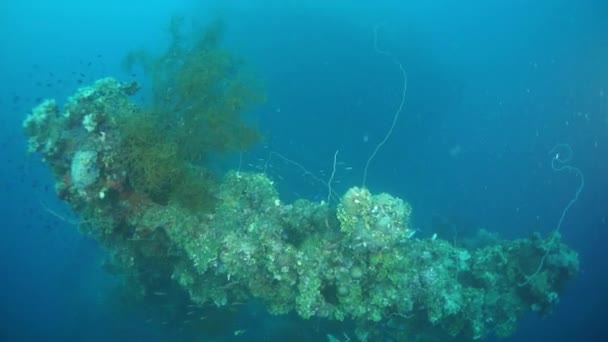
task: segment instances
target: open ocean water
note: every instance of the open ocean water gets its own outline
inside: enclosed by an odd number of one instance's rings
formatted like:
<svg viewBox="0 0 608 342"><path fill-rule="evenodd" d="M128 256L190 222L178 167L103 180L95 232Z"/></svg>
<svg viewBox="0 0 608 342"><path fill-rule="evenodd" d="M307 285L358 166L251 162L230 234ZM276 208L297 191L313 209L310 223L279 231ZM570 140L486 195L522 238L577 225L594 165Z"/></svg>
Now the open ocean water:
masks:
<svg viewBox="0 0 608 342"><path fill-rule="evenodd" d="M535 230L547 235L559 226L563 242L579 253L580 271L561 291L558 305L545 318L528 311L518 323L516 332L503 341L608 341L608 291L608 51L608 2L596 0L486 1L123 1L25 0L0 3L0 76L1 153L0 184L0 341L284 341L325 341L330 330L340 342L348 340L317 319L301 320L294 315L271 317L258 302L245 303L212 328L195 332L162 320L162 305L130 305L117 292L121 277L101 265L109 252L77 228L78 216L56 196L51 172L37 154L29 155L21 123L37 104L49 97L62 103L79 88L109 75L120 81L137 81L145 88L134 100L146 104L150 78L141 68L128 71L121 67L124 58L133 48L159 52L168 45L167 27L172 15L183 16L186 28L221 20L225 30L222 46L239 57L257 78L266 99L244 114L258 126L264 139L249 150L217 161L216 169L267 172L285 203L301 198L318 201L328 199L327 179L339 197L351 187L361 185L368 159L395 123L388 137L369 164L365 185L375 193L387 192L412 204L415 238L442 238L467 237L482 228L509 239L526 237ZM267 160L269 153L282 156ZM485 340L500 340L490 334Z"/></svg>

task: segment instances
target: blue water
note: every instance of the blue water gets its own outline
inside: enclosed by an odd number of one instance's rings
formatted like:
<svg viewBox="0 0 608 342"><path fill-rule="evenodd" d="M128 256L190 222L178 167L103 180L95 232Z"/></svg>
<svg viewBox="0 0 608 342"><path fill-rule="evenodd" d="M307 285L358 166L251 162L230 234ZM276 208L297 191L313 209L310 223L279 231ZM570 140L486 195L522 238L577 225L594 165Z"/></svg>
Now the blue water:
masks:
<svg viewBox="0 0 608 342"><path fill-rule="evenodd" d="M433 218L446 218L463 232L486 228L509 238L524 237L535 229L547 233L555 229L561 214L582 180L573 172L552 170L550 150L558 144L569 144L573 153L571 163L585 174L585 187L564 218L561 230L565 242L580 253L581 272L568 286L554 312L543 320L530 314L521 321L518 332L506 341L608 341L605 319L608 315L608 251L608 90L608 3L604 1L429 1L410 6L403 1L378 1L371 5L352 5L357 1L312 1L237 1L209 1L203 6L197 1L60 1L32 0L0 4L0 105L2 118L0 183L2 235L0 242L0 340L140 340L163 341L176 338L174 333L149 322L137 311L122 312L105 300L117 281L100 267L105 253L93 240L78 233L69 210L55 198L50 172L37 156L28 156L20 121L41 98L65 99L80 86L109 75L119 79L145 81L143 74L127 75L120 68L121 58L132 48L160 49L168 42L163 30L172 14L182 14L199 24L221 17L227 25L225 46L245 59L249 67L263 80L268 100L251 113L266 136L264 143L243 155L243 170L258 170L271 150L294 160L324 180L331 174L334 153L338 150L334 189L342 194L348 187L361 184L365 163L390 126L402 95L403 78L395 61L374 51L374 27L378 27L376 46L391 53L407 72L407 99L391 136L371 163L366 185L374 192L389 192L410 201L414 209L414 222L423 237L433 234ZM235 340L232 330L248 328L248 338L262 341L281 329L304 335L306 330L286 318L268 318L259 307L243 309L233 326L213 337L219 341ZM270 171L284 199L327 197L327 187L311 180L301 169L276 158Z"/></svg>

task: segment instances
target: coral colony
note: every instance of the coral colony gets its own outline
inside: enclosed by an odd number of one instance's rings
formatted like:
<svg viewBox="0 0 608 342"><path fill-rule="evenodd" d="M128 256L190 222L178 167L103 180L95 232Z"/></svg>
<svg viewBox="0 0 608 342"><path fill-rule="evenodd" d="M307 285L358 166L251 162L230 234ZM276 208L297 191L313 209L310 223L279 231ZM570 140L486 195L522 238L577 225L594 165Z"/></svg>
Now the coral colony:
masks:
<svg viewBox="0 0 608 342"><path fill-rule="evenodd" d="M377 341L387 337L403 341L417 336L481 338L491 335L507 336L514 332L518 320L529 310L547 314L557 303L566 282L578 273L578 254L560 241L559 231L545 238L537 234L524 239L502 240L484 230L468 242L455 241L450 237L414 238L411 223L413 209L409 203L386 193L374 194L364 186L351 188L341 196L337 205L300 199L288 204L282 201L267 174L230 171L220 174L209 166L211 159L219 154L242 151L259 141L257 130L242 119L240 113L262 98L238 72L239 63L217 45L219 30L215 26L186 47L187 39L177 39L178 30L171 31L175 42L162 56L151 56L141 52L130 55L128 63L142 65L152 77L152 103L142 106L129 98L139 90L138 85L105 78L81 88L61 107L53 100L42 101L23 122L31 151L39 154L52 169L57 195L82 217L78 228L98 240L109 253L107 268L122 276L131 296L143 300L162 296L165 303L175 302L175 308L211 307L218 312L251 300L261 302L272 315L295 313L303 319L315 317L331 321L349 321L352 337L362 341Z"/></svg>

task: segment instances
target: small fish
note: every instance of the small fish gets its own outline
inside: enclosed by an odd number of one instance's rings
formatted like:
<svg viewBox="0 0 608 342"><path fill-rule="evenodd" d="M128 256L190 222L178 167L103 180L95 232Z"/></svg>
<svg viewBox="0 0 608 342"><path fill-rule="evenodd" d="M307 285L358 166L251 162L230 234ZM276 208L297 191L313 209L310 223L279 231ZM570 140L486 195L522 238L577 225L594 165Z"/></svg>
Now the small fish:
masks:
<svg viewBox="0 0 608 342"><path fill-rule="evenodd" d="M166 292L158 291L152 293L155 295L158 296L166 296L167 294Z"/></svg>

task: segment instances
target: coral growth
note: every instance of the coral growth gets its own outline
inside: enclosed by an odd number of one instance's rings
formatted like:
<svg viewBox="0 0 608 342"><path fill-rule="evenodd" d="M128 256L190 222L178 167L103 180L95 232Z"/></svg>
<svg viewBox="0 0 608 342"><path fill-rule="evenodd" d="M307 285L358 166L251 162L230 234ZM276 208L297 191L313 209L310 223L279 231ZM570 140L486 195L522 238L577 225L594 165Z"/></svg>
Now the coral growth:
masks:
<svg viewBox="0 0 608 342"><path fill-rule="evenodd" d="M181 31L181 20L175 18L170 25L171 45L162 55L154 56L142 51L131 53L125 63L127 68L139 63L152 78L152 102L145 109L117 116L117 125L121 136L120 155L124 157L125 166L128 170L129 179L134 189L145 193L158 203L165 203L169 200L181 201L184 206L199 209L208 206L212 198L209 189L214 187L215 182L210 172L203 167L209 155L243 150L259 141L260 137L256 128L242 119L242 112L262 99L242 74L241 64L218 45L222 26L215 25L191 39ZM205 177L193 176L195 173Z"/></svg>
<svg viewBox="0 0 608 342"><path fill-rule="evenodd" d="M303 319L314 317L335 321L350 320L339 328L364 341L466 338L475 339L494 334L505 337L513 332L517 322L529 308L545 314L556 305L565 282L578 272L578 255L559 241L559 236L544 238L537 236L511 241L479 237L476 244L458 245L446 240L413 238L410 223L412 208L407 202L387 194L374 195L366 188L349 189L335 209L326 203L298 200L291 204L281 201L272 181L264 174L228 172L222 177L214 175L205 166L210 154L242 149L257 141L257 132L238 115L250 102L249 90L233 76L237 64L217 47L217 30L206 33L188 50L176 30L170 52L156 59L140 52L131 61L145 61L154 78L154 103L149 107L136 106L129 98L138 87L106 78L76 92L62 110L50 99L37 106L23 123L31 150L39 153L51 167L60 197L82 215L81 229L94 237L110 251L107 269L123 275L131 298L145 298L149 304L165 300L163 308L170 307L163 317L189 318L194 309L213 306L225 317L236 305L255 299L263 303L271 314L295 313ZM534 278L524 283L546 253L545 265ZM205 315L189 325L208 328Z"/></svg>

